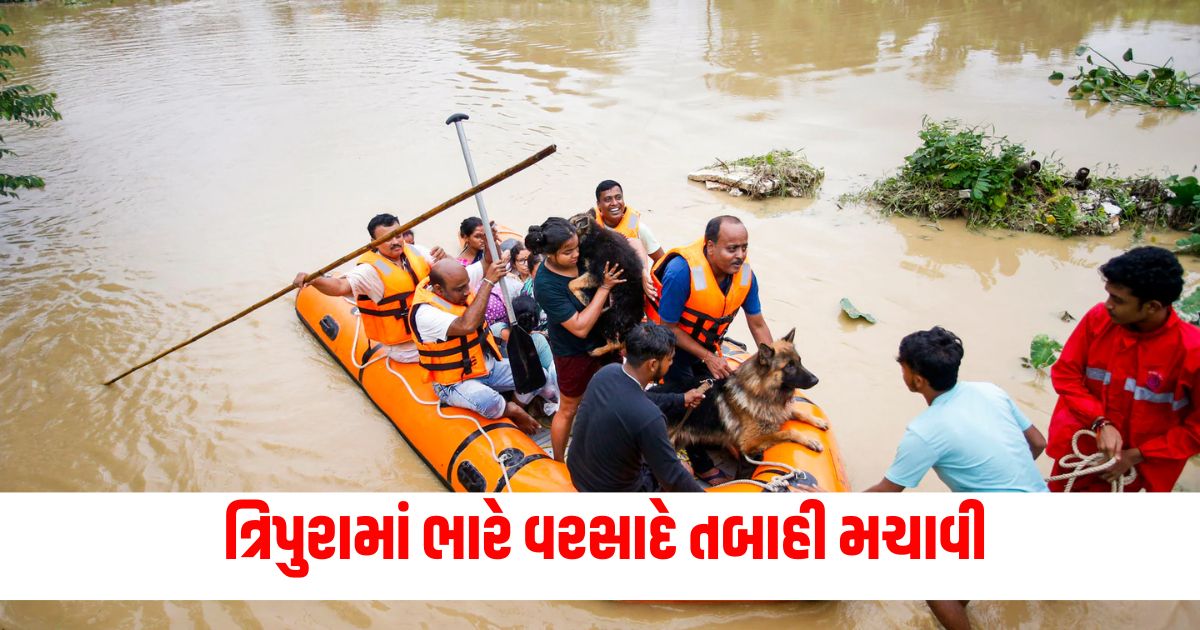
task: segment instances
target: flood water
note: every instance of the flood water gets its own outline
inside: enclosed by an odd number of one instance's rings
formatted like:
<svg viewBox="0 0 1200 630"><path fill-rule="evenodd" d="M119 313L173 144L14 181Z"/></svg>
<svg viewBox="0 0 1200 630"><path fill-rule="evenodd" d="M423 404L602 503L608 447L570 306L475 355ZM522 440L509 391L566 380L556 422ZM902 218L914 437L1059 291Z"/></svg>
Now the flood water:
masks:
<svg viewBox="0 0 1200 630"><path fill-rule="evenodd" d="M4 172L42 174L48 187L0 204L0 491L441 491L441 484L299 323L287 298L107 389L97 384L365 242L365 223L377 211L413 217L468 186L449 113L466 111L475 162L483 178L554 142L559 153L488 192L488 208L501 223L520 227L587 208L596 182L612 177L668 247L692 241L712 215L732 212L747 222L767 320L778 337L794 326L802 356L822 382L812 393L832 418L851 483L861 489L882 477L905 425L925 404L904 388L894 358L901 336L939 323L961 335L967 349L962 378L997 382L1043 431L1056 398L1048 380L1019 365L1035 333L1065 340L1073 326L1057 317L1064 310L1079 316L1104 296L1095 267L1131 244L1132 234L1074 240L879 217L868 208L838 205L837 198L894 169L915 146L922 115L987 125L1072 167L1186 175L1196 168L1200 115L1074 103L1046 75L1074 69L1073 49L1084 42L1114 56L1131 46L1142 61L1174 57L1178 67L1200 71L1200 3L1093 0L1048 2L893 1L521 2L209 2L4 5L3 15L30 56L18 61L17 79L57 93L63 120L41 130L5 128ZM21 628L141 627L512 626L935 627L922 602L698 605L587 603L0 603L0 626ZM685 181L689 169L774 148L800 148L829 175L816 200L744 202ZM979 602L971 612L984 627L1200 627L1200 606L1170 603ZM417 229L418 242L452 247L457 223L475 209L463 204ZM843 296L880 320L871 327L838 318ZM1180 488L1200 490L1198 467L1189 465ZM1200 262L1187 259L1189 288L1200 281ZM1171 243L1173 234L1146 234L1144 242ZM946 490L932 474L921 489ZM749 338L740 320L732 336Z"/></svg>

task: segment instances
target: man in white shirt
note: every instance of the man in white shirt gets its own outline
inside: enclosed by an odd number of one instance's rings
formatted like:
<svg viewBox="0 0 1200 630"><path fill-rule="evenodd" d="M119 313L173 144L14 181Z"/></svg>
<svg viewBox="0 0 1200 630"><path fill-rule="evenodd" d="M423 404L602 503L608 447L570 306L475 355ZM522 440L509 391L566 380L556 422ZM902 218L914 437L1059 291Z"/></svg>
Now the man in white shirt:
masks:
<svg viewBox="0 0 1200 630"><path fill-rule="evenodd" d="M447 254L438 246L428 253L418 253L401 235L397 235L362 257L357 265L341 277L324 276L309 283L325 295L356 298L368 337L384 345L388 356L395 361L405 363L417 363L418 353L408 326L407 315L416 285L428 275L431 266ZM392 214L379 214L371 219L367 227L373 241L399 226L399 220ZM302 289L307 272L299 272L293 283Z"/></svg>
<svg viewBox="0 0 1200 630"><path fill-rule="evenodd" d="M542 428L519 404L505 401L500 393L516 389L510 363L500 357L499 348L486 325L484 316L488 293L505 272L505 263L493 262L485 252L486 273L478 263L466 268L452 260L441 260L433 266L428 278L418 286L411 311L412 324L421 365L429 371L440 402L445 405L468 409L490 419L509 418L524 432L533 433ZM557 395L552 385L548 383L541 391L516 396L523 404L539 393L548 402L557 402Z"/></svg>

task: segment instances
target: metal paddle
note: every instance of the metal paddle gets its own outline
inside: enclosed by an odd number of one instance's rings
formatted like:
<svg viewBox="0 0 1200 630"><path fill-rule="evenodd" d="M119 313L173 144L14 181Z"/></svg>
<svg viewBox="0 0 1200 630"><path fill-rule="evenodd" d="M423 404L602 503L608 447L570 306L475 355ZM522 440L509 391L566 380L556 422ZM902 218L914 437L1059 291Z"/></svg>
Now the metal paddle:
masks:
<svg viewBox="0 0 1200 630"><path fill-rule="evenodd" d="M520 394L527 394L541 389L546 383L546 375L542 368L538 354L529 331L526 331L518 325L505 278L500 278L499 286L509 322L508 357L514 380L515 389ZM446 120L446 124L455 126L471 183L475 186L477 178L462 122L470 118L465 113L455 113ZM485 232L487 246L492 260L500 260L490 222L481 192L474 194ZM487 298L477 295L476 299Z"/></svg>

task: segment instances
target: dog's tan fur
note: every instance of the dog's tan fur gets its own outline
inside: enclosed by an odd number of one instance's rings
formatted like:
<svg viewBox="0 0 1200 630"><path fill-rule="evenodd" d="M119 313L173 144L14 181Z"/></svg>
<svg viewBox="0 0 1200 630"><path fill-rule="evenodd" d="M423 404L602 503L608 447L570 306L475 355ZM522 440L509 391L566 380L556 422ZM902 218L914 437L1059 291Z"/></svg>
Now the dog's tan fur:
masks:
<svg viewBox="0 0 1200 630"><path fill-rule="evenodd" d="M715 401L727 445L735 446L741 453L758 453L782 442L796 442L817 453L823 450L822 444L798 431L783 428L784 422L794 419L824 430L828 429L828 423L806 412L797 412L791 405L795 389L783 385L785 369L793 373L799 370L811 376L803 367L793 344L794 330L782 339L760 347L760 351L740 365L725 382ZM678 445L699 444L713 444L715 437L711 431L700 432L686 421L673 428L672 437Z"/></svg>

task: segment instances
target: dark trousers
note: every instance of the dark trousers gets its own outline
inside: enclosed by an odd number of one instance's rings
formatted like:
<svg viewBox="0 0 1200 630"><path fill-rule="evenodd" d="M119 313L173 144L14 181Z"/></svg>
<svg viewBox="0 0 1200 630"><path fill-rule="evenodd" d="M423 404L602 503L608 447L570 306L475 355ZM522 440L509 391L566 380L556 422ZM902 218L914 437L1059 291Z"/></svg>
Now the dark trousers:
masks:
<svg viewBox="0 0 1200 630"><path fill-rule="evenodd" d="M702 360L683 350L678 350L675 355L675 359L664 378L664 383L678 384L689 389L695 388L703 380L712 378L712 374ZM704 446L687 446L685 451L694 471L698 473L710 470L716 466Z"/></svg>

